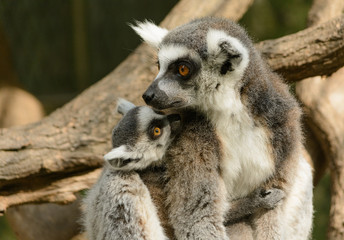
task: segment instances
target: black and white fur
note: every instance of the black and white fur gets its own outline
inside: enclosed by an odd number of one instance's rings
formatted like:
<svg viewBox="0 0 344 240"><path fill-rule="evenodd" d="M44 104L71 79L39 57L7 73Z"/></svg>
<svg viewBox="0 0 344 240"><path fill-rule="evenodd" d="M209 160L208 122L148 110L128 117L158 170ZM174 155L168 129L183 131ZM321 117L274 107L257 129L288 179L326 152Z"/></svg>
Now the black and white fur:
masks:
<svg viewBox="0 0 344 240"><path fill-rule="evenodd" d="M229 201L246 196L259 187L277 187L286 192L286 198L282 205L270 211L263 211L252 218L250 223L254 231L253 238L258 239L308 239L312 225L312 178L311 167L302 156L302 137L300 125L300 108L279 76L272 72L263 60L244 30L232 21L210 17L195 20L170 31L161 28L149 22L139 23L134 29L145 41L157 49L160 68L158 75L143 96L147 104L161 110L168 109L182 109L191 108L204 114L214 127L220 142L223 156L220 167ZM180 64L188 64L191 73L187 79L178 75L177 68Z"/></svg>
<svg viewBox="0 0 344 240"><path fill-rule="evenodd" d="M178 120L175 115L166 116L155 112L150 108L145 106L137 107L133 104L121 98L118 103L118 112L125 115L113 130L112 137L112 141L113 149L103 157L115 170L139 170L144 169L153 164L159 164L159 162L163 157L177 130L179 125ZM159 127L162 132L158 138L154 138L152 135L153 127Z"/></svg>

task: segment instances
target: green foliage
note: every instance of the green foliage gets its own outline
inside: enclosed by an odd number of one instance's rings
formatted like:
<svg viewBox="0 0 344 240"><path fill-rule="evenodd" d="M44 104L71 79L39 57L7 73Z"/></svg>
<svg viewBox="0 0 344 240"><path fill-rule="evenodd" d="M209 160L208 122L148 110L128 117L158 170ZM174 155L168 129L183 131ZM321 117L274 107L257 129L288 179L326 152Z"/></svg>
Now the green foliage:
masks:
<svg viewBox="0 0 344 240"><path fill-rule="evenodd" d="M314 190L314 216L313 235L312 239L315 240L319 240L326 239L327 228L329 219L330 201L331 192L330 191L330 176L331 175L327 174L321 180Z"/></svg>
<svg viewBox="0 0 344 240"><path fill-rule="evenodd" d="M256 0L240 22L244 26L246 27L248 31L256 41L261 41L267 39L271 39L276 38L296 32L306 28L306 24L307 14L313 0Z"/></svg>
<svg viewBox="0 0 344 240"><path fill-rule="evenodd" d="M15 240L16 238L14 234L10 228L9 227L5 217L3 216L1 217L0 218L0 239L3 240Z"/></svg>

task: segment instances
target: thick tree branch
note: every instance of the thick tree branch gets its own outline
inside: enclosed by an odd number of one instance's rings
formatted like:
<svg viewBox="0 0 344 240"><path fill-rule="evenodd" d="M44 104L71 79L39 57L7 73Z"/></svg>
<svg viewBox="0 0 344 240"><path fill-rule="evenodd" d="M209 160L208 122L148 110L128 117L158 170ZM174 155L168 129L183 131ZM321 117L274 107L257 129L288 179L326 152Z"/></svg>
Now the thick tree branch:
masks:
<svg viewBox="0 0 344 240"><path fill-rule="evenodd" d="M31 178L25 189L20 189L20 191L14 186L10 186L6 188L1 191L2 196L0 196L0 208L2 212L9 206L22 204L24 202L52 202L57 203L64 204L72 202L76 200L76 196L73 194L88 188L96 181L99 176L101 169L96 169L86 173L82 172L60 179L54 180L56 179L51 180L47 178ZM46 183L47 179L49 184Z"/></svg>
<svg viewBox="0 0 344 240"><path fill-rule="evenodd" d="M265 41L262 42L256 45L261 51L269 64L273 69L285 77L286 80L290 82L300 80L304 78L321 75L329 75L337 70L344 65L344 15L341 16L324 23L284 37L278 39Z"/></svg>

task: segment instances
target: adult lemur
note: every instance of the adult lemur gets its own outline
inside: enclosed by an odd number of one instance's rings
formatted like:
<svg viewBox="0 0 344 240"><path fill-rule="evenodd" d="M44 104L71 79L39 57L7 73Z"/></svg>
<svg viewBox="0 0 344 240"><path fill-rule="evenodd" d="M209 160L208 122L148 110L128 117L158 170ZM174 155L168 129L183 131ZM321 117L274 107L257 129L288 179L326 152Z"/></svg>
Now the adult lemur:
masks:
<svg viewBox="0 0 344 240"><path fill-rule="evenodd" d="M104 156L106 163L101 177L85 198L85 228L89 239L166 239L155 208L147 188L134 170L142 170L152 165L161 165L165 159L167 166L167 174L170 178L167 195L176 205L173 212L170 212L170 219L184 224L175 229L177 239L227 239L223 223L223 216L227 213L227 218L233 221L258 211L262 208L274 208L284 196L283 192L277 189L272 189L267 193L259 190L247 197L237 201L237 208L232 208L228 214L226 208L225 190L221 188L221 179L218 171L220 156L218 141L210 124L200 115L192 111L181 116L188 121L184 122L175 115L162 115L147 107L137 107L127 101L121 100L118 105L118 111L125 115L114 129L112 137L113 149ZM164 157L166 151L168 156Z"/></svg>
<svg viewBox="0 0 344 240"><path fill-rule="evenodd" d="M286 198L281 205L272 210L258 212L251 219L255 239L308 239L312 224L312 181L311 166L301 157L302 137L300 125L300 108L279 76L272 72L262 59L244 30L232 21L209 17L196 20L170 31L159 27L149 22L139 23L134 29L146 42L158 49L158 61L160 70L155 80L143 95L145 102L158 110L174 109L181 112L188 108L194 109L204 115L215 129L219 141L222 154L220 172L225 184L229 201L246 196L259 187L276 187L285 191Z"/></svg>

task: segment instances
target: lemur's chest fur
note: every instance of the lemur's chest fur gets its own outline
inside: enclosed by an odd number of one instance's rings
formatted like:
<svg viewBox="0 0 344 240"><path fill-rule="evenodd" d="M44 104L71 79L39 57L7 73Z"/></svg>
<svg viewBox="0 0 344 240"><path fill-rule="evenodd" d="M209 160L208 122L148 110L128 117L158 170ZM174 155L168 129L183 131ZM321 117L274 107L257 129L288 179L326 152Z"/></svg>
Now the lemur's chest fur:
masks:
<svg viewBox="0 0 344 240"><path fill-rule="evenodd" d="M216 132L222 145L222 151L223 157L221 161L221 167L222 175L226 185L229 199L233 199L245 196L261 184L274 173L275 168L267 132L264 128L255 124L253 119L246 108L242 103L238 94L233 89L229 90L227 88L225 97L218 98L214 98L212 106L216 105L221 107L210 112L209 116L216 129Z"/></svg>

